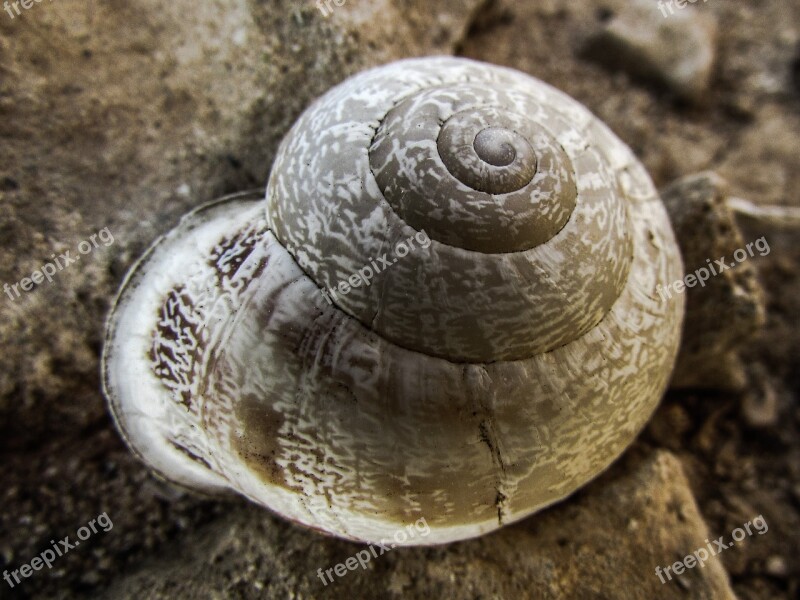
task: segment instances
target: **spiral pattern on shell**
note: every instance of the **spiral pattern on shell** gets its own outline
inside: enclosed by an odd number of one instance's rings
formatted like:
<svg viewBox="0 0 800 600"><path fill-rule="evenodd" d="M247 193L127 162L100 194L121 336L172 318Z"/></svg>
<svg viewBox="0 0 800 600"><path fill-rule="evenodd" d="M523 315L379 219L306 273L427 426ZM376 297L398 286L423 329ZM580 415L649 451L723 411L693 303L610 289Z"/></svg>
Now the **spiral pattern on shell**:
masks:
<svg viewBox="0 0 800 600"><path fill-rule="evenodd" d="M359 74L326 93L300 117L280 146L264 197L240 196L199 209L153 246L128 277L110 319L104 358L104 383L117 423L131 446L152 467L174 482L205 490L232 489L294 521L347 538L374 542L424 516L432 534L416 543L438 543L475 536L521 518L569 494L607 467L628 445L647 420L665 389L679 342L683 301L661 302L655 289L682 276L682 264L666 214L651 180L629 149L583 106L548 85L509 69L451 57L405 60ZM376 270L370 283L325 299L325 293L423 231L430 241Z"/></svg>
<svg viewBox="0 0 800 600"><path fill-rule="evenodd" d="M267 211L270 227L306 273L322 287L330 288L417 231L424 231L434 242L428 250L416 252L376 275L371 286L356 288L338 299L337 305L364 325L402 347L462 363L524 359L562 346L584 335L606 315L623 290L631 262L631 244L625 202L614 170L603 157L609 137L584 108L556 91L509 70L496 68L482 74L457 60L445 66L434 61L413 69L396 68L396 74L361 75L358 88L340 88L326 95L298 121L281 148L270 180Z"/></svg>

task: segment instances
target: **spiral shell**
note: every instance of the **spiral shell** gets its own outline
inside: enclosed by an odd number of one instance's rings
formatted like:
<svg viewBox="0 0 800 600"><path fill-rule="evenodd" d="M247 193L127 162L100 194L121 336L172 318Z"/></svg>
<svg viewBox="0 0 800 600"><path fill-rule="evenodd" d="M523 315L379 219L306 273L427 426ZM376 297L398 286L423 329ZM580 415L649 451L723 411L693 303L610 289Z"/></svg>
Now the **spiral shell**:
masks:
<svg viewBox="0 0 800 600"><path fill-rule="evenodd" d="M230 197L195 211L152 247L127 278L108 325L103 377L113 414L128 443L147 463L170 480L201 490L232 489L296 522L353 540L376 541L423 517L432 533L415 543L440 543L476 536L526 516L570 494L611 464L642 428L665 389L676 354L684 308L681 300L662 302L655 289L683 276L680 257L664 208L647 173L628 148L583 106L546 84L513 70L454 58L405 60L359 74L326 93L302 115L279 147L265 194Z"/></svg>

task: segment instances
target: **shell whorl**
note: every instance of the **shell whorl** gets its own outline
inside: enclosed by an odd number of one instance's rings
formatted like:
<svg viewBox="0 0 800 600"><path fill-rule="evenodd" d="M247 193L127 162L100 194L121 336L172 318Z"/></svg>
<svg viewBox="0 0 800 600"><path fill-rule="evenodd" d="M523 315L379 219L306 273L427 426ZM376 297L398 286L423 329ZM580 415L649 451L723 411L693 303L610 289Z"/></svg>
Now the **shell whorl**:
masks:
<svg viewBox="0 0 800 600"><path fill-rule="evenodd" d="M443 58L427 61L416 69L386 67L359 75L322 97L296 124L283 143L267 188L270 228L319 287L331 289L415 233L423 232L433 241L428 248L418 248L375 275L370 285L358 287L335 299L339 307L384 338L405 348L457 362L483 363L527 358L570 343L597 325L620 296L630 268L631 250L625 200L607 156L607 136L596 136L593 116L575 101L547 85L510 70Z"/></svg>
<svg viewBox="0 0 800 600"><path fill-rule="evenodd" d="M577 193L572 165L559 144L547 130L528 119L507 109L509 99L490 94L473 84L456 84L420 91L391 109L381 124L370 149L370 166L383 196L397 215L415 230L423 230L434 239L446 245L487 254L522 252L548 241L564 227L575 207Z"/></svg>

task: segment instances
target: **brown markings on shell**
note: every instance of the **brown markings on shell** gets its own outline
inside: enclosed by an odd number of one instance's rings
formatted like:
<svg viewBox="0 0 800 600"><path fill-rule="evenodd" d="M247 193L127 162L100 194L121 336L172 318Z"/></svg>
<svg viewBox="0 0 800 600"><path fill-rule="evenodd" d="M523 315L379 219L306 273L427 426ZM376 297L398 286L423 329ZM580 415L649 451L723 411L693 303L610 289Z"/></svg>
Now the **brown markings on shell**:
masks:
<svg viewBox="0 0 800 600"><path fill-rule="evenodd" d="M249 227L243 231L224 239L215 246L209 257L208 263L216 272L219 283L223 285L235 275L237 271L250 255L254 249L259 237L255 227Z"/></svg>
<svg viewBox="0 0 800 600"><path fill-rule="evenodd" d="M231 442L232 446L244 463L264 481L296 492L301 490L294 489L288 483L282 469L276 462L279 450L280 429L284 422L283 416L257 397L253 395L248 395L240 399L236 407L237 421L245 425L243 430L232 435Z"/></svg>
<svg viewBox="0 0 800 600"><path fill-rule="evenodd" d="M196 381L202 379L202 374L197 371L207 350L207 333L200 318L199 308L186 286L180 286L168 291L156 321L154 336L149 355L150 362L155 375L167 389L180 398L180 402L190 411L193 407L193 393ZM251 254L258 240L259 233L253 225L237 234L223 239L213 248L207 263L215 272L220 288L224 289L239 268ZM261 265L256 275L261 273L266 265Z"/></svg>
<svg viewBox="0 0 800 600"><path fill-rule="evenodd" d="M341 468L342 464L325 463L331 458L320 449L328 447L325 424L330 419L353 419L352 430L363 430L365 423L358 423L360 402L380 401L377 397L396 398L389 390L401 388L400 374L386 366L381 386L371 391L365 390L354 375L360 362L372 366L365 358L356 356L348 362L349 368L332 368L337 345L335 333L340 327L348 327L350 318L335 308L321 310L309 308L303 323L312 324L304 328L272 318L274 308L280 302L279 293L262 299L260 305L251 307L255 321L262 330L271 329L291 358L285 361L279 358L272 366L300 387L306 373L313 372L317 386L312 397L298 393L296 402L283 416L284 431L279 432L270 416L269 399L253 399L259 406L239 421L244 439L267 435L283 440L269 446L269 450L283 449L285 470L265 468L263 455L239 453L248 467L265 482L298 492L302 491L287 483L287 479L321 481L312 471L300 470L287 460L297 450L315 457L316 467L327 475L326 464ZM432 525L438 524L441 511L437 493L475 484L464 479L462 470L450 470L446 464L434 474L409 474L405 468L413 459L404 453L402 424L407 421L401 417L412 407L399 405L385 406L386 419L381 426L385 444L380 454L382 465L381 474L373 473L369 481L370 496L380 499L380 517L401 524L424 515ZM452 402L442 402L432 418L443 426L438 429L442 448L462 439L465 431L473 430L478 444L481 425L492 419L488 408L477 409L469 399L453 397ZM502 480L499 474L489 487L480 486L482 499L449 512L441 523L450 526L464 525L496 518L502 521L505 501ZM377 447L359 449L357 440L340 441L362 460L369 461ZM292 431L303 421L313 423L313 430ZM489 451L486 460L498 465L498 451ZM411 510L407 500L410 494L421 505ZM302 448L291 448L294 441L303 438ZM331 487L341 494L341 487L334 483ZM326 488L322 493L329 494L332 490Z"/></svg>
<svg viewBox="0 0 800 600"><path fill-rule="evenodd" d="M172 290L167 294L156 322L154 337L149 354L149 358L155 375L168 390L179 397L182 404L188 409L192 409L192 385L195 369L203 350L201 324L195 319L196 313L192 298L183 285ZM184 340L189 339L193 342L189 344L184 342L177 344L179 337Z"/></svg>
<svg viewBox="0 0 800 600"><path fill-rule="evenodd" d="M182 454L187 457L194 462L199 464L209 470L213 470L213 467L203 458L192 452L185 447L170 440L170 445Z"/></svg>

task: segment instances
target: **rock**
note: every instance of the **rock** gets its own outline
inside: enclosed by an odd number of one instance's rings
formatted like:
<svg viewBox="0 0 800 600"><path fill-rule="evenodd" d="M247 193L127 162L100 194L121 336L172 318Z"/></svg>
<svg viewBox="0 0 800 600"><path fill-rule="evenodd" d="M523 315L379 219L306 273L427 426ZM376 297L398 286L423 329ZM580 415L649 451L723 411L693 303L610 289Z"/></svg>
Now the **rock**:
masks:
<svg viewBox="0 0 800 600"><path fill-rule="evenodd" d="M762 228L766 227L772 229L800 229L800 207L772 206L760 206L741 198L730 198L726 204L736 213L737 219Z"/></svg>
<svg viewBox="0 0 800 600"><path fill-rule="evenodd" d="M635 77L654 81L663 85L682 98L701 104L709 89L715 60L717 29L716 21L709 12L701 12L686 4L687 0L656 2L652 0L637 0L630 3L606 23L602 30L591 36L584 50L584 55L612 68L623 70ZM685 8L677 8L675 4L683 2Z"/></svg>
<svg viewBox="0 0 800 600"><path fill-rule="evenodd" d="M741 235L732 212L726 203L728 195L727 183L714 173L706 172L679 179L661 192L682 252L686 277L685 292L677 291L675 287L661 292L663 300L668 301L677 293L685 293L687 303L683 339L671 385L675 387L695 387L742 391L747 383L746 371L739 357L739 351L758 331L765 321L764 295L751 260L764 252L763 243L753 240L748 247ZM717 260L726 263L725 271Z"/></svg>
<svg viewBox="0 0 800 600"><path fill-rule="evenodd" d="M664 451L637 458L629 458L572 500L485 537L443 547L397 549L370 559L366 569L357 568L323 585L318 569L327 570L368 547L328 538L276 520L255 507L232 511L228 517L175 543L108 589L103 597L118 600L139 598L212 597L271 598L299 597L340 599L401 597L409 599L517 597L523 589L542 599L581 598L685 598L687 589L693 599L719 599L734 598L719 556L709 558L704 568L696 567L662 583L654 569L671 565L706 545L704 540L711 536L699 513L678 458Z"/></svg>
<svg viewBox="0 0 800 600"><path fill-rule="evenodd" d="M683 405L675 403L664 403L659 408L656 414L650 421L647 427L648 431L659 445L674 452L679 452L682 448L684 436L689 432L693 425L691 415Z"/></svg>
<svg viewBox="0 0 800 600"><path fill-rule="evenodd" d="M784 558L780 556L772 556L766 561L765 570L769 575L780 578L785 578L788 573L788 567Z"/></svg>
<svg viewBox="0 0 800 600"><path fill-rule="evenodd" d="M777 394L763 366L759 364L754 364L748 369L749 375L749 384L742 401L742 412L746 422L752 427L770 427L777 424L779 415Z"/></svg>
<svg viewBox="0 0 800 600"><path fill-rule="evenodd" d="M745 126L735 140L731 140L720 154L720 160L712 162L714 170L730 183L737 196L742 196L760 205L791 205L800 186L800 153L797 149L797 131L800 131L800 111L787 111L778 106L767 104L759 107L757 116Z"/></svg>

